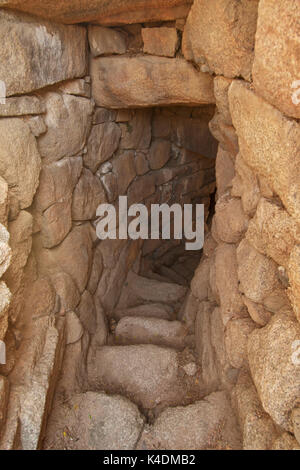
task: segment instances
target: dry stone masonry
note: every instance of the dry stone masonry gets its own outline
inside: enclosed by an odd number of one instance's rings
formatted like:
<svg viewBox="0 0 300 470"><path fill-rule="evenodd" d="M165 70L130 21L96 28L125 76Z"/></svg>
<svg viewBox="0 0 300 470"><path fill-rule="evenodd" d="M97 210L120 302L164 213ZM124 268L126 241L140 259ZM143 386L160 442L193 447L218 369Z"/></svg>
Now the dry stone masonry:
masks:
<svg viewBox="0 0 300 470"><path fill-rule="evenodd" d="M73 1L0 0L0 307L0 341L6 345L6 364L0 364L0 449L139 449L247 449L274 450L300 449L300 13L299 0L110 0ZM118 207L119 196L128 196L128 204L205 204L205 242L201 252L186 251L184 240L99 240L96 234L98 205L106 202Z"/></svg>

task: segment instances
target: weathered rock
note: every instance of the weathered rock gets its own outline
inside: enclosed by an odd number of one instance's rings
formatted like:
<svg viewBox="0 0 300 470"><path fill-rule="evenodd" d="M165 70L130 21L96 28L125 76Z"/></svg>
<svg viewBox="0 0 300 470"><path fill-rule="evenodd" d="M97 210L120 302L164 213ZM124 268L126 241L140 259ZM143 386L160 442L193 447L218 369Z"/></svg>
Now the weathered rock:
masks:
<svg viewBox="0 0 300 470"><path fill-rule="evenodd" d="M6 272L10 264L12 255L10 246L9 245L9 240L10 236L9 233L5 227L1 223L0 225L0 277Z"/></svg>
<svg viewBox="0 0 300 470"><path fill-rule="evenodd" d="M108 202L112 203L118 196L118 184L117 177L112 173L107 173L100 177L102 183L106 193L107 199Z"/></svg>
<svg viewBox="0 0 300 470"><path fill-rule="evenodd" d="M252 301L258 303L262 303L266 308L272 312L277 312L282 308L288 306L288 300L284 289L279 280L277 266L275 262L255 250L245 238L240 244L237 250L238 270L238 274L240 291L246 295Z"/></svg>
<svg viewBox="0 0 300 470"><path fill-rule="evenodd" d="M0 376L0 430L5 422L6 415L9 396L9 382L7 378L2 376Z"/></svg>
<svg viewBox="0 0 300 470"><path fill-rule="evenodd" d="M64 272L59 272L51 275L51 281L56 292L60 299L61 308L60 309L60 313L63 314L76 308L80 301L80 295L79 291L70 275Z"/></svg>
<svg viewBox="0 0 300 470"><path fill-rule="evenodd" d="M6 285L4 281L0 281L0 340L4 340L7 331L8 325L8 311L11 299L12 296L10 291Z"/></svg>
<svg viewBox="0 0 300 470"><path fill-rule="evenodd" d="M248 310L249 314L253 321L259 325L264 326L268 323L272 315L272 313L265 309L263 305L254 302L249 299L245 296L243 296L243 300Z"/></svg>
<svg viewBox="0 0 300 470"><path fill-rule="evenodd" d="M8 185L6 181L1 177L0 178L0 223L6 226L7 226L8 216L9 203L8 194Z"/></svg>
<svg viewBox="0 0 300 470"><path fill-rule="evenodd" d="M128 187L135 177L136 176L135 161L135 151L126 151L113 160L113 170L116 176L117 180L118 191L118 195L122 195L126 194Z"/></svg>
<svg viewBox="0 0 300 470"><path fill-rule="evenodd" d="M92 260L92 242L89 224L87 224L72 228L72 230L60 245L50 250L46 249L40 250L38 253L38 261L43 272L46 272L51 274L63 271L70 275L75 282L80 292L83 292L87 283Z"/></svg>
<svg viewBox="0 0 300 470"><path fill-rule="evenodd" d="M90 127L93 108L91 101L84 98L67 94L61 94L53 92L48 92L45 96L45 102L47 111L45 117L45 122L48 128L47 133L39 137L38 144L40 152L46 163L50 163L59 160L64 157L68 157L76 155L83 149Z"/></svg>
<svg viewBox="0 0 300 470"><path fill-rule="evenodd" d="M115 339L118 344L126 345L135 344L155 344L159 346L164 346L182 350L186 345L187 330L180 321L168 321L163 319L142 317L123 317L118 323L115 332Z"/></svg>
<svg viewBox="0 0 300 470"><path fill-rule="evenodd" d="M93 57L104 55L120 54L124 54L126 51L126 46L125 35L113 29L90 25L88 28L88 35L89 43L91 51Z"/></svg>
<svg viewBox="0 0 300 470"><path fill-rule="evenodd" d="M42 212L51 206L60 201L66 200L71 202L72 193L82 171L82 157L73 157L71 158L64 158L59 161L51 163L48 165L43 165L40 175L40 183L35 198L35 205L38 211Z"/></svg>
<svg viewBox="0 0 300 470"><path fill-rule="evenodd" d="M101 393L88 392L83 394L77 394L72 397L70 401L70 405L65 404L61 404L55 408L50 420L45 443L45 449L50 449L55 447L55 449L84 450L134 450L144 424L144 419L135 405L125 398L117 395L111 396ZM63 432L66 428L75 434Z"/></svg>
<svg viewBox="0 0 300 470"><path fill-rule="evenodd" d="M127 285L124 289L117 308L126 308L135 306L140 303L150 302L171 304L180 301L185 295L187 290L185 287L172 283L161 282L137 275L132 271L130 271L127 278Z"/></svg>
<svg viewBox="0 0 300 470"><path fill-rule="evenodd" d="M299 25L300 5L296 0L290 1L276 2L276 0L265 0L259 3L259 12L255 48L255 58L253 66L253 79L255 88L259 94L283 112L283 113L296 118L300 118L299 99L299 69L300 65L299 52L300 45L299 36Z"/></svg>
<svg viewBox="0 0 300 470"><path fill-rule="evenodd" d="M163 140L155 140L152 144L150 148L148 159L149 159L150 167L152 170L156 170L161 168L167 163L171 156L170 149L171 151L171 145L169 141Z"/></svg>
<svg viewBox="0 0 300 470"><path fill-rule="evenodd" d="M230 78L234 77L243 76L246 80L250 80L251 74L256 27L258 2L257 0L243 0L240 2L236 0L196 0L193 5L190 12L185 26L183 38L183 51L184 55L187 60L192 60L199 64L203 63L207 63L211 71L218 75L223 75Z"/></svg>
<svg viewBox="0 0 300 470"><path fill-rule="evenodd" d="M180 403L187 403L191 398L192 386L194 389L195 397L200 394L199 385L195 387L195 379L186 376L186 378L180 377L179 370L180 368L178 360L177 352L174 350L153 345L135 345L131 346L105 346L96 351L95 360L88 363L89 384L94 389L106 390L110 393L121 393L133 401L144 409L152 409L158 407L174 406ZM187 387L190 380L191 386Z"/></svg>
<svg viewBox="0 0 300 470"><path fill-rule="evenodd" d="M289 277L290 287L288 291L289 297L293 306L296 317L300 322L300 250L299 246L295 246L292 252L289 260L288 273Z"/></svg>
<svg viewBox="0 0 300 470"><path fill-rule="evenodd" d="M174 57L175 55L178 44L178 37L176 28L164 27L158 27L156 28L142 28L142 36L144 44L144 48L143 49L144 53L157 56Z"/></svg>
<svg viewBox="0 0 300 470"><path fill-rule="evenodd" d="M10 265L3 278L14 295L21 285L23 275L23 271L27 262L29 254L30 254L32 245L32 233L33 219L31 214L26 211L21 211L16 219L9 223L10 243L12 254Z"/></svg>
<svg viewBox="0 0 300 470"><path fill-rule="evenodd" d="M98 245L94 251L93 256L93 262L90 276L89 281L87 286L87 290L93 295L96 291L98 284L100 278L103 271L103 262L102 255L100 250L100 246Z"/></svg>
<svg viewBox="0 0 300 470"><path fill-rule="evenodd" d="M232 198L226 194L219 198L216 204L215 213L215 227L217 231L218 237L224 242L231 243L235 243L239 242L247 229L249 220L244 212L242 207L241 200L237 198Z"/></svg>
<svg viewBox="0 0 300 470"><path fill-rule="evenodd" d="M22 96L16 97L6 98L5 104L1 104L0 109L0 117L11 117L27 115L36 114L41 114L45 112L45 106L39 98L35 96Z"/></svg>
<svg viewBox="0 0 300 470"><path fill-rule="evenodd" d="M216 105L219 113L221 114L224 121L227 125L232 125L232 121L229 106L228 92L230 84L232 83L232 80L221 76L216 76L214 79L214 92L216 100Z"/></svg>
<svg viewBox="0 0 300 470"><path fill-rule="evenodd" d="M246 163L259 175L265 177L272 190L278 194L289 213L297 219L300 219L300 199L298 170L299 162L300 124L286 118L278 111L249 89L241 81L234 81L229 89L229 99L233 122L238 134L241 154Z"/></svg>
<svg viewBox="0 0 300 470"><path fill-rule="evenodd" d="M236 249L233 245L221 244L216 250L216 258L215 262L216 270L216 286L219 296L221 304L221 309L223 321L225 325L230 319L242 316L244 306L242 298L239 291L238 284L237 262L236 255Z"/></svg>
<svg viewBox="0 0 300 470"><path fill-rule="evenodd" d="M84 331L81 323L78 317L75 312L71 311L69 311L66 315L66 345L75 343L80 340L82 336Z"/></svg>
<svg viewBox="0 0 300 470"><path fill-rule="evenodd" d="M200 302L195 324L195 342L198 359L201 366L201 374L205 389L206 394L210 393L218 388L219 384L219 379L216 360L215 351L211 343L212 329L211 323L212 313L214 309L214 305L209 302Z"/></svg>
<svg viewBox="0 0 300 470"><path fill-rule="evenodd" d="M38 0L29 2L25 4L19 0L2 0L0 5L30 13L64 23L78 23L92 21L100 24L109 25L140 23L158 21L167 21L174 20L178 18L185 18L189 10L192 0L165 0L163 5L157 0L130 0L129 4L123 0L113 0L108 3L104 0L90 0L88 5L82 6L81 0L76 0L71 4L63 2L58 4L55 0L50 0L46 3Z"/></svg>
<svg viewBox="0 0 300 470"><path fill-rule="evenodd" d="M209 74L198 72L192 66L183 59L174 59L151 56L142 56L129 58L115 57L94 59L91 64L91 73L93 84L92 88L93 96L98 106L117 108L136 107L146 107L162 105L179 104L193 105L214 103L213 88L213 81Z"/></svg>
<svg viewBox="0 0 300 470"><path fill-rule="evenodd" d="M223 149L219 145L216 161L216 177L218 196L222 196L226 191L230 189L232 185L232 181L235 174L235 170L233 160L231 154Z"/></svg>
<svg viewBox="0 0 300 470"><path fill-rule="evenodd" d="M192 450L227 449L236 450L241 448L240 437L235 417L228 398L225 392L215 392L204 399L186 407L181 407L169 408L162 412L153 425L145 429L143 432L138 445L138 450L150 450L154 449L173 450Z"/></svg>
<svg viewBox="0 0 300 470"><path fill-rule="evenodd" d="M168 320L172 319L173 309L169 306L164 304L156 303L152 303L150 304L143 304L136 307L121 309L117 309L114 313L117 319L120 319L124 317L137 317L158 318Z"/></svg>
<svg viewBox="0 0 300 470"><path fill-rule="evenodd" d="M136 152L135 159L135 167L137 175L141 176L142 175L143 175L149 171L149 163L145 153L141 152Z"/></svg>
<svg viewBox="0 0 300 470"><path fill-rule="evenodd" d="M86 79L76 79L74 80L70 80L66 81L59 85L59 90L66 94L67 94L89 98L91 97L91 90L90 83L87 82Z"/></svg>
<svg viewBox="0 0 300 470"><path fill-rule="evenodd" d="M249 318L240 318L238 319L234 319L229 321L226 326L225 339L226 353L227 351L228 358L231 364L234 368L239 369L243 366L247 366L248 362L247 357L247 344L248 338L250 334L255 328L255 323Z"/></svg>
<svg viewBox="0 0 300 470"><path fill-rule="evenodd" d="M0 16L1 20L0 37L2 46L0 64L0 78L6 85L6 96L25 93L68 79L85 75L87 65L86 42L86 31L83 27L56 25L40 20L2 10ZM7 62L7 53L11 60Z"/></svg>
<svg viewBox="0 0 300 470"><path fill-rule="evenodd" d="M207 158L208 159L214 159L217 152L217 142L208 130L208 123L211 116L209 112L207 116L204 112L201 118L191 118L178 116L172 119L173 139L178 146ZM209 111L212 108L208 107Z"/></svg>
<svg viewBox="0 0 300 470"><path fill-rule="evenodd" d="M193 294L199 301L206 300L209 294L209 277L211 262L209 258L202 258L201 262L196 270L193 278L191 284L191 290Z"/></svg>
<svg viewBox="0 0 300 470"><path fill-rule="evenodd" d="M31 134L29 126L21 119L15 118L5 118L0 120L1 149L0 168L0 174L8 184L10 204L10 210L15 217L20 209L24 209L31 205L35 193L38 186L41 161L34 136ZM11 164L13 158L14 165Z"/></svg>
<svg viewBox="0 0 300 470"><path fill-rule="evenodd" d="M243 438L243 450L267 450L271 449L273 441L276 439L278 434L274 423L268 414L264 412L251 377L249 373L242 369L239 375L237 383L234 388L232 394L232 402L237 411L242 432Z"/></svg>
<svg viewBox="0 0 300 470"><path fill-rule="evenodd" d="M86 330L91 334L95 333L97 321L95 306L92 295L86 289L82 294L80 302L77 309L80 320Z"/></svg>
<svg viewBox="0 0 300 470"><path fill-rule="evenodd" d="M236 132L233 126L226 124L222 115L218 111L213 118L209 123L209 129L214 138L219 142L221 147L228 152L234 156L239 152L238 138Z"/></svg>
<svg viewBox="0 0 300 470"><path fill-rule="evenodd" d="M120 149L130 149L137 150L148 149L150 145L151 139L151 117L152 113L151 110L135 110L133 117L125 124L121 124L122 134L122 138L120 144Z"/></svg>
<svg viewBox="0 0 300 470"><path fill-rule="evenodd" d="M96 218L96 210L100 204L106 203L106 197L105 192L100 180L89 170L83 169L82 173L76 186L74 190L73 196L72 207L72 220L88 220Z"/></svg>
<svg viewBox="0 0 300 470"><path fill-rule="evenodd" d="M94 113L93 120L93 124L100 124L106 122L110 122L114 121L118 122L117 117L117 112L118 111L109 109L96 107Z"/></svg>
<svg viewBox="0 0 300 470"><path fill-rule="evenodd" d="M295 408L292 412L291 417L292 415L293 429L294 435L300 445L300 408Z"/></svg>
<svg viewBox="0 0 300 470"><path fill-rule="evenodd" d="M296 406L300 391L300 383L299 364L292 360L293 348L292 349L293 342L299 340L300 330L299 323L292 318L285 314L275 314L266 327L254 330L250 336L248 343L248 355L251 372L255 385L264 409L278 425L288 431L293 432L293 427L291 417L291 411Z"/></svg>
<svg viewBox="0 0 300 470"><path fill-rule="evenodd" d="M25 119L29 126L32 133L35 137L38 137L43 134L47 131L47 127L42 116L35 116Z"/></svg>
<svg viewBox="0 0 300 470"><path fill-rule="evenodd" d="M121 135L121 131L118 125L113 122L106 122L101 124L93 126L91 133L88 140L87 152L84 156L84 163L94 174L100 165L112 157L113 154L118 148Z"/></svg>
<svg viewBox="0 0 300 470"><path fill-rule="evenodd" d="M236 155L235 168L236 174L232 182L232 186L231 195L235 197L241 197L242 205L244 210L247 215L251 217L254 215L260 196L260 192L258 178L248 165L244 161L240 153Z"/></svg>
<svg viewBox="0 0 300 470"><path fill-rule="evenodd" d="M263 198L261 198L254 218L250 221L246 236L247 240L261 253L270 257L278 264L287 268L291 251L296 243L300 241L300 230L291 216L284 210L274 203Z"/></svg>
<svg viewBox="0 0 300 470"><path fill-rule="evenodd" d="M298 443L290 433L286 432L282 433L280 437L276 439L273 443L272 449L270 450L300 450L300 447Z"/></svg>

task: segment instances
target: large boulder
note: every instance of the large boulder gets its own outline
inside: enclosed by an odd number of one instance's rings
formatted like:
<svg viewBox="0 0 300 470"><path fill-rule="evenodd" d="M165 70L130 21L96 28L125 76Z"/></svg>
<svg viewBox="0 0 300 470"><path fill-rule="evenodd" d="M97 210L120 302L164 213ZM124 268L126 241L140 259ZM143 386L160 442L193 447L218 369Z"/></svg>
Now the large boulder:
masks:
<svg viewBox="0 0 300 470"><path fill-rule="evenodd" d="M38 138L38 144L41 155L46 163L48 163L59 160L64 157L69 157L78 154L83 148L90 129L93 106L90 100L80 97L67 94L62 94L54 92L48 92L44 97L46 108L45 122L48 128L47 132Z"/></svg>
<svg viewBox="0 0 300 470"><path fill-rule="evenodd" d="M153 56L121 57L111 57L97 58L91 61L92 90L93 96L98 106L113 108L142 107L151 107L163 105L180 104L196 105L214 103L213 80L209 74L196 71L192 65L180 58L166 58Z"/></svg>
<svg viewBox="0 0 300 470"><path fill-rule="evenodd" d="M238 135L241 154L246 163L260 176L264 177L273 190L281 199L289 213L297 219L300 219L299 163L300 124L285 117L276 109L250 90L247 85L239 81L234 81L229 88L229 97L232 119Z"/></svg>
<svg viewBox="0 0 300 470"><path fill-rule="evenodd" d="M86 31L84 27L58 25L2 10L0 14L0 40L2 45L0 53L0 79L6 84L6 96L30 92L64 80L82 76L86 73L87 63ZM0 6L7 2L1 1Z"/></svg>
<svg viewBox="0 0 300 470"><path fill-rule="evenodd" d="M196 0L192 7L184 30L183 41L183 52L186 59L191 60L199 64L207 63L211 71L218 75L223 75L230 78L235 77L242 76L247 80L251 78L251 73L256 26L258 1L254 0Z"/></svg>
<svg viewBox="0 0 300 470"><path fill-rule="evenodd" d="M299 361L293 359L293 344L300 339L300 327L298 322L291 316L284 314L276 314L265 328L255 329L250 336L248 343L248 356L251 372L256 388L264 409L271 416L275 423L282 427L289 432L293 432L293 425L291 417L291 412L298 402L300 393L300 368Z"/></svg>
<svg viewBox="0 0 300 470"><path fill-rule="evenodd" d="M169 408L162 412L153 425L145 428L140 439L138 446L138 450L154 450L158 449L167 450L229 450L236 450L241 448L240 436L236 420L228 398L225 392L215 392L204 399L186 407L181 407Z"/></svg>
<svg viewBox="0 0 300 470"><path fill-rule="evenodd" d="M259 10L255 48L255 58L253 66L253 79L255 88L258 93L284 113L285 114L300 119L300 96L299 92L300 88L299 80L300 58L300 44L299 29L300 5L297 0L283 0L279 2L275 0L262 0L259 4Z"/></svg>
<svg viewBox="0 0 300 470"><path fill-rule="evenodd" d="M58 2L55 0L31 0L25 3L20 0L0 0L0 6L16 9L56 21L66 23L78 23L92 21L97 23L110 25L127 24L154 21L167 21L185 17L188 13L192 0L164 0L163 4L158 0L111 0L108 2L105 0L89 0L87 4L82 5L82 0L75 0L70 4L69 0L65 0Z"/></svg>
<svg viewBox="0 0 300 470"><path fill-rule="evenodd" d="M135 405L125 398L120 396L110 396L103 393L88 392L81 394L76 394L70 399L70 403L63 403L55 407L48 426L45 442L44 449L49 449L53 448L63 450L67 449L72 450L134 450L144 424L144 419ZM69 432L65 431L67 428Z"/></svg>
<svg viewBox="0 0 300 470"><path fill-rule="evenodd" d="M39 183L39 176L41 165L41 159L37 147L36 140L32 134L28 125L22 119L16 118L4 118L0 120L0 174L8 184L9 194L10 215L16 216L20 208L24 209L30 206Z"/></svg>

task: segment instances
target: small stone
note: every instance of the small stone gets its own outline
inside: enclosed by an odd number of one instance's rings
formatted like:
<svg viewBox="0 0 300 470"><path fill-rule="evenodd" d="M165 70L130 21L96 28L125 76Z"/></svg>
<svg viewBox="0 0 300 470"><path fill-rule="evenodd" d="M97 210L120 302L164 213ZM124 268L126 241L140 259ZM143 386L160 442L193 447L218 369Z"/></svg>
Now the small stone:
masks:
<svg viewBox="0 0 300 470"><path fill-rule="evenodd" d="M117 30L109 28L93 25L89 25L88 30L88 35L92 56L95 57L103 55L122 54L126 53L126 45L125 36Z"/></svg>
<svg viewBox="0 0 300 470"><path fill-rule="evenodd" d="M175 28L163 27L155 28L142 28L142 36L144 44L144 48L143 49L144 53L158 56L173 57L175 56L176 51L178 44L178 37L177 32Z"/></svg>
<svg viewBox="0 0 300 470"><path fill-rule="evenodd" d="M66 340L66 344L72 344L80 340L82 336L84 331L81 323L78 317L75 312L71 311L70 311L66 313L66 333L67 335Z"/></svg>
<svg viewBox="0 0 300 470"><path fill-rule="evenodd" d="M188 376L194 376L197 372L197 365L194 363L189 363L184 366L183 369Z"/></svg>

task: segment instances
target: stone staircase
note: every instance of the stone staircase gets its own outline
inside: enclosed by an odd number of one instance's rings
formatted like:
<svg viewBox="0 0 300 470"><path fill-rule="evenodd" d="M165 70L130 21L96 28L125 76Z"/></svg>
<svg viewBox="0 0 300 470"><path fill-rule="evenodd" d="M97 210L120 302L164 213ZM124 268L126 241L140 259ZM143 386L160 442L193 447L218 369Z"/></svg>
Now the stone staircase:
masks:
<svg viewBox="0 0 300 470"><path fill-rule="evenodd" d="M163 280L155 278L155 272L151 270L140 275L130 270L115 311L110 318L110 333L107 345L99 347L92 343L87 357L87 381L86 392L75 395L54 408L48 427L44 448L67 449L181 449L238 449L241 445L237 424L226 392L220 391L207 395L195 349L193 318L196 314L197 304L192 305L184 270L180 271L180 262L177 257L176 266L178 273L170 263L167 271L162 264L159 276L163 275ZM186 282L175 283L175 277L175 273Z"/></svg>

